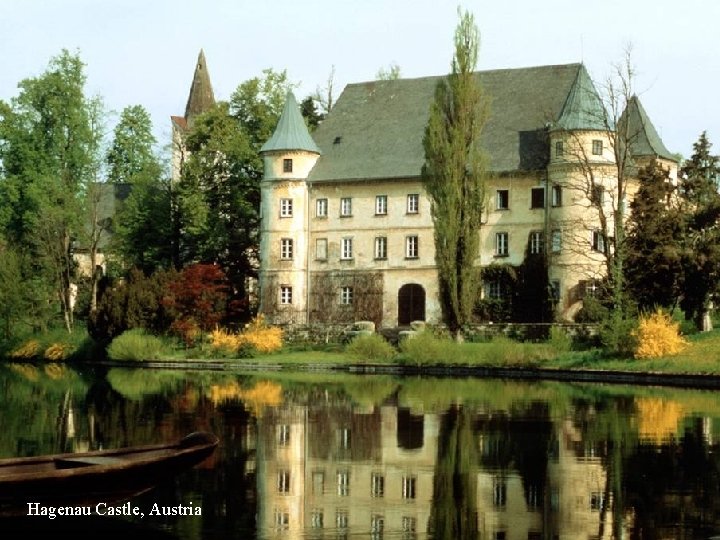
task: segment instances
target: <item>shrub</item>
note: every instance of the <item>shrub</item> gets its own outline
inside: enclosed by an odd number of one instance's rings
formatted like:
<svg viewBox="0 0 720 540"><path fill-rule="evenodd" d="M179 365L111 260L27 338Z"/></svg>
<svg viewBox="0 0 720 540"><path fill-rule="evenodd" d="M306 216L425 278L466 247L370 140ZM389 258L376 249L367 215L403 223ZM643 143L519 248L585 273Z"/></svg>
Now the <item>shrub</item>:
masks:
<svg viewBox="0 0 720 540"><path fill-rule="evenodd" d="M71 346L67 344L63 343L54 343L45 349L43 356L45 360L49 360L55 362L63 360L67 358L71 350Z"/></svg>
<svg viewBox="0 0 720 540"><path fill-rule="evenodd" d="M452 358L457 351L457 344L447 338L437 337L429 330L425 330L413 336L407 337L400 342L400 350L404 356L404 361L417 364L438 363L448 358Z"/></svg>
<svg viewBox="0 0 720 540"><path fill-rule="evenodd" d="M274 352L282 348L282 331L280 328L271 326L266 323L262 315L257 315L246 327L246 328L239 337L239 348L249 345L253 347L257 352L264 353Z"/></svg>
<svg viewBox="0 0 720 540"><path fill-rule="evenodd" d="M113 360L154 360L159 358L163 345L160 339L152 335L148 334L142 329L133 329L125 332L114 339L108 348L108 356Z"/></svg>
<svg viewBox="0 0 720 540"><path fill-rule="evenodd" d="M562 353L570 351L572 347L572 340L565 330L556 326L552 326L550 330L549 344L556 353Z"/></svg>
<svg viewBox="0 0 720 540"><path fill-rule="evenodd" d="M637 320L630 317L623 317L619 311L614 311L609 314L608 318L601 324L599 333L601 343L607 352L617 354L624 357L629 357L633 355L636 348L637 340L636 334Z"/></svg>
<svg viewBox="0 0 720 540"><path fill-rule="evenodd" d="M22 344L19 348L14 349L10 354L10 357L16 359L23 359L27 360L35 358L38 356L40 349L40 345L38 341L32 339Z"/></svg>
<svg viewBox="0 0 720 540"><path fill-rule="evenodd" d="M249 323L241 334L234 334L218 328L211 332L209 337L212 349L220 353L236 353L237 357L242 358L252 357L252 351L254 350L260 353L266 353L275 352L283 347L282 332L280 328L271 326L266 323L262 315L259 315Z"/></svg>
<svg viewBox="0 0 720 540"><path fill-rule="evenodd" d="M371 334L367 335L360 335L354 338L346 347L346 352L351 355L361 359L374 360L390 360L396 353L395 349L379 334Z"/></svg>
<svg viewBox="0 0 720 540"><path fill-rule="evenodd" d="M668 314L659 309L653 313L641 316L636 332L637 344L634 356L639 359L654 358L678 354L686 347L687 341L680 335L678 322L673 322Z"/></svg>

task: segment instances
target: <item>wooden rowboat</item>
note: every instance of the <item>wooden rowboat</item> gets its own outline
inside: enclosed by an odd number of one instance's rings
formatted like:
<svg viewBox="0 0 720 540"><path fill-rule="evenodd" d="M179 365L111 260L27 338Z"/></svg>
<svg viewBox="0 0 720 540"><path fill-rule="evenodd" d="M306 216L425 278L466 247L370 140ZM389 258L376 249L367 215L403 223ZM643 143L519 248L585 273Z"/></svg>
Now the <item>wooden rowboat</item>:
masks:
<svg viewBox="0 0 720 540"><path fill-rule="evenodd" d="M212 454L219 442L215 435L208 433L192 433L174 444L153 445L25 458L0 459L0 509L5 513L16 513L12 510L27 508L27 503L38 503L42 505L81 505L126 500L150 489L156 485L201 462Z"/></svg>

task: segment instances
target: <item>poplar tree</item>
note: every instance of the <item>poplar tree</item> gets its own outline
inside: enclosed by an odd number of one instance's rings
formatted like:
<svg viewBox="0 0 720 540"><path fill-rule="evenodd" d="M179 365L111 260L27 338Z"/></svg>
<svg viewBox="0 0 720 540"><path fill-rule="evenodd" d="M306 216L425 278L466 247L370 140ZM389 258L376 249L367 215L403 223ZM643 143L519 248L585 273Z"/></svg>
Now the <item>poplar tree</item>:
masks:
<svg viewBox="0 0 720 540"><path fill-rule="evenodd" d="M455 338L462 339L461 328L470 322L480 283L479 271L474 264L479 255L479 231L484 210L487 172L487 158L480 148L478 142L489 113L488 102L474 72L477 62L479 42L479 33L471 13L459 13L460 20L455 32L454 42L455 48L451 73L438 83L423 141L425 157L422 173L423 183L431 202L441 307L445 321Z"/></svg>

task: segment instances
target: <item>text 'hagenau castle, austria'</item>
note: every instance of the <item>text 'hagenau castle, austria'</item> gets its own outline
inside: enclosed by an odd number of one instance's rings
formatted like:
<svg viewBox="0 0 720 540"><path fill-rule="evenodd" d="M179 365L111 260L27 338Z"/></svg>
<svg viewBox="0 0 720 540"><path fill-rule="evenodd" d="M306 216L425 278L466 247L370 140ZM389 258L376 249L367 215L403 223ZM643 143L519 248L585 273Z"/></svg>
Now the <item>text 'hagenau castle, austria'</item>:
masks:
<svg viewBox="0 0 720 540"><path fill-rule="evenodd" d="M424 161L423 138L439 76L410 79L385 80L348 84L329 113L312 135L291 92L274 133L261 149L265 174L261 184L261 219L259 259L259 309L271 323L345 323L367 319L379 326L404 326L415 320L441 322L431 206L420 179ZM605 256L612 243L601 227L599 206L611 221L618 174L613 144L618 144L597 91L582 63L477 72L477 77L491 103L489 119L481 135L480 145L489 157L490 174L477 263L482 269L496 265L520 266L529 255L546 255L549 291L557 319L572 320L606 272ZM668 170L672 181L677 179L677 161L663 143L636 96L631 98L621 116L635 170L655 159ZM201 51L184 117L173 117L174 175L178 175L182 157L182 137L195 116L215 104L204 56ZM511 293L501 281L486 277L481 291L484 298L500 300ZM625 210L637 189L637 179L629 178Z"/></svg>

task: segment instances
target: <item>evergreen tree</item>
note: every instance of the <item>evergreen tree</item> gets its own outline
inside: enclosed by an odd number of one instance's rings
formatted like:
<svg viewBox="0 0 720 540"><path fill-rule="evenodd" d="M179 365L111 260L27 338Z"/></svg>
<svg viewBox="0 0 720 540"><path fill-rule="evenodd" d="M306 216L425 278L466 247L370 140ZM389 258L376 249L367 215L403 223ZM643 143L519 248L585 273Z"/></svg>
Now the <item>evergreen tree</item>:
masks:
<svg viewBox="0 0 720 540"><path fill-rule="evenodd" d="M478 141L488 116L488 103L474 73L477 61L479 37L473 16L467 12L461 15L455 34L455 52L450 75L438 83L423 141L425 152L425 161L422 171L423 183L431 201L441 306L445 320L456 339L461 339L460 328L470 321L479 286L479 273L474 264L479 252L479 230L481 226L481 216L485 206L486 158L479 148Z"/></svg>
<svg viewBox="0 0 720 540"><path fill-rule="evenodd" d="M710 314L713 303L717 301L720 293L720 195L718 191L718 180L720 176L720 159L710 153L711 145L704 132L694 146L694 154L681 170L680 192L685 229L685 240L683 261L684 279L683 294L681 304L686 316L693 319L700 330L705 331L712 329Z"/></svg>
<svg viewBox="0 0 720 540"><path fill-rule="evenodd" d="M650 164L638 171L639 190L630 206L630 214L627 226L627 256L625 270L629 292L640 310L650 310L656 307L672 308L676 305L680 295L682 276L682 228L676 200L676 188L669 176L669 172L654 159Z"/></svg>

